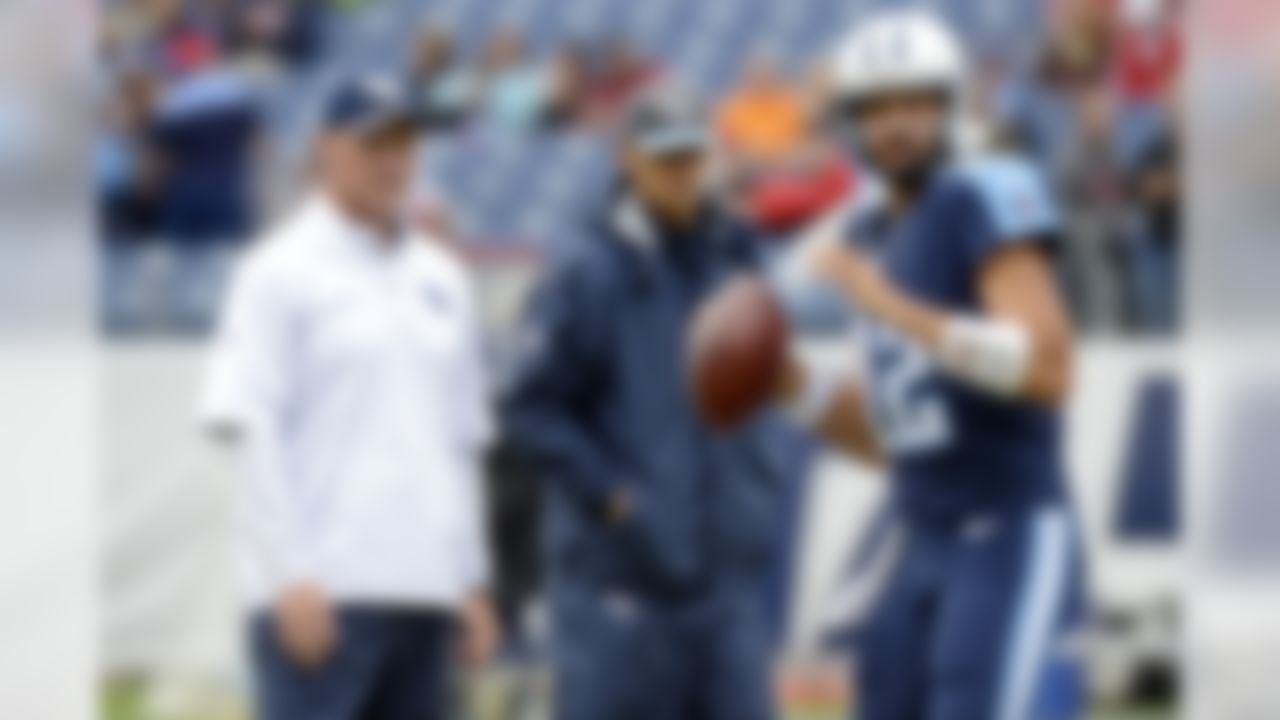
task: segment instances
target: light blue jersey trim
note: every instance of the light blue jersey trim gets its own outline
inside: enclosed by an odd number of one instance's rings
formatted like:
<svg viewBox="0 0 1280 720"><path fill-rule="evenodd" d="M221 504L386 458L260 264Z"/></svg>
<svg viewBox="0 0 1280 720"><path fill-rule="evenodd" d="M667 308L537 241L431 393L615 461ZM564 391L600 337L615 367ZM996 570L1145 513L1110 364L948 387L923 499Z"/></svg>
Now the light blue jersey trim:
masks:
<svg viewBox="0 0 1280 720"><path fill-rule="evenodd" d="M1033 704L1038 692L1043 673L1049 662L1051 642L1056 635L1067 591L1071 551L1071 526L1066 512L1059 510L1044 510L1033 519L1032 545L1026 559L1024 582L1014 626L1007 649L999 696L997 720L1035 720Z"/></svg>
<svg viewBox="0 0 1280 720"><path fill-rule="evenodd" d="M976 190L1000 239L1006 240L1039 236L1054 233L1059 229L1061 217L1044 178L1029 161L1013 155L992 155L967 161L955 167L954 171Z"/></svg>

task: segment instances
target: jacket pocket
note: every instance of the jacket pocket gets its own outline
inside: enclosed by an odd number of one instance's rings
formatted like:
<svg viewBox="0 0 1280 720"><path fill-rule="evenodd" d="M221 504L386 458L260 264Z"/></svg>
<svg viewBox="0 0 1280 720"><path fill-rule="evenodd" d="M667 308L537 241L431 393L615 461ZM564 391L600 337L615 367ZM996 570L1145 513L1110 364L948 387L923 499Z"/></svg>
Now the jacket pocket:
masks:
<svg viewBox="0 0 1280 720"><path fill-rule="evenodd" d="M663 506L642 495L637 497L630 516L615 530L624 559L634 568L634 576L642 588L663 593L678 592L688 588L697 581L699 566L696 547L689 546L690 538L682 538L682 529L675 522L677 514L664 510Z"/></svg>

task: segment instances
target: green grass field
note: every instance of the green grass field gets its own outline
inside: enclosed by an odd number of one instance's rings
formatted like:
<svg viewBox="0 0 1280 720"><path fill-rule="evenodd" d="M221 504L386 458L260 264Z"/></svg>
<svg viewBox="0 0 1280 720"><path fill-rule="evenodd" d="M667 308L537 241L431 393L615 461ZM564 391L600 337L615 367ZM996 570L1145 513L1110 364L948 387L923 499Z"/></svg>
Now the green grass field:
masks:
<svg viewBox="0 0 1280 720"><path fill-rule="evenodd" d="M102 694L101 720L250 720L249 714L241 702L230 698L210 698L200 709L170 716L148 711L143 686L140 682L124 680L109 683ZM1101 708L1090 714L1090 720L1173 720L1176 712L1171 708ZM798 712L784 715L782 720L849 720L841 713L810 713Z"/></svg>

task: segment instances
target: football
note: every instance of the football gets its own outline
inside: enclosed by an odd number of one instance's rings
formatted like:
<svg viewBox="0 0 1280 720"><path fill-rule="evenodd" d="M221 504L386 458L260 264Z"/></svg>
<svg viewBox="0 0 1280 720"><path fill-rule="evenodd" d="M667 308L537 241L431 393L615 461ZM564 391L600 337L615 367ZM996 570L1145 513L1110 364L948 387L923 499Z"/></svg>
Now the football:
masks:
<svg viewBox="0 0 1280 720"><path fill-rule="evenodd" d="M687 367L692 396L701 419L709 426L719 430L732 429L759 411L772 397L785 367L789 337L788 323L781 305L774 293L762 279L753 275L742 275L732 279L700 307L691 324L687 339Z"/></svg>

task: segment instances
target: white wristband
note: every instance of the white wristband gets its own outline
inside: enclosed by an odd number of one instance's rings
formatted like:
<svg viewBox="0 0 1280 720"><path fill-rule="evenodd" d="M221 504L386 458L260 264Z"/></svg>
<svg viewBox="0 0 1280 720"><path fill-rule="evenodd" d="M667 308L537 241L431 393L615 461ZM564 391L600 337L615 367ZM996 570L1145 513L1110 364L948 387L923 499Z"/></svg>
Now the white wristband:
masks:
<svg viewBox="0 0 1280 720"><path fill-rule="evenodd" d="M1022 327L1009 322L969 317L956 317L946 324L938 351L938 357L941 367L955 378L987 392L1004 397L1014 397L1022 388L1030 362L1031 350L1030 338Z"/></svg>

